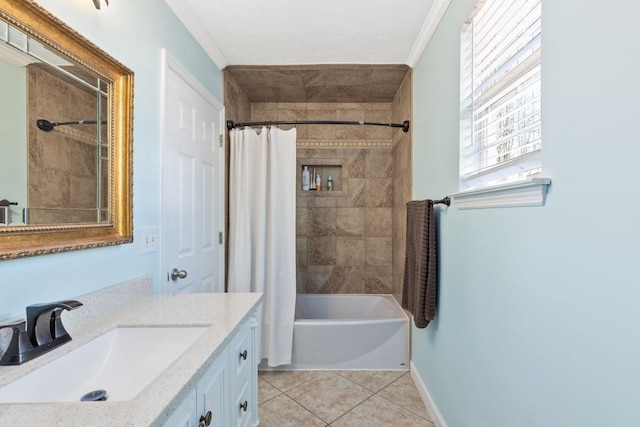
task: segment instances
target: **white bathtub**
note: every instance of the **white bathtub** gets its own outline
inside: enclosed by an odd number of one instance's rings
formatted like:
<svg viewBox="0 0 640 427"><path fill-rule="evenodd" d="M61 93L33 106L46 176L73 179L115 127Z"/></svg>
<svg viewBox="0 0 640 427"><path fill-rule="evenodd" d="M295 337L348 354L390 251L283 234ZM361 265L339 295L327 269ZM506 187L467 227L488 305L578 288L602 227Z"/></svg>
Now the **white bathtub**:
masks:
<svg viewBox="0 0 640 427"><path fill-rule="evenodd" d="M275 369L305 369L406 370L409 366L409 320L396 300L390 295L321 295L303 294L297 296L296 315L294 326L292 364L285 366L281 366Z"/></svg>

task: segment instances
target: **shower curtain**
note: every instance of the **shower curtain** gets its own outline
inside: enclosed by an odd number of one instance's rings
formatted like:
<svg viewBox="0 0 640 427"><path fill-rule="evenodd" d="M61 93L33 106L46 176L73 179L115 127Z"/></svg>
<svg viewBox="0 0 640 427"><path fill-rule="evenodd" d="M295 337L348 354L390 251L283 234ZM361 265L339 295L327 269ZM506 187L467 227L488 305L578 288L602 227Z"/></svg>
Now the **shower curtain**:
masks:
<svg viewBox="0 0 640 427"><path fill-rule="evenodd" d="M257 360L268 359L267 364L273 367L292 363L291 359L296 295L296 258L295 254L296 192L296 129L284 130L264 127L259 132L252 128L235 129L230 132L229 235L229 261L228 292L264 292L263 303L258 313L259 326L256 334L258 355Z"/></svg>

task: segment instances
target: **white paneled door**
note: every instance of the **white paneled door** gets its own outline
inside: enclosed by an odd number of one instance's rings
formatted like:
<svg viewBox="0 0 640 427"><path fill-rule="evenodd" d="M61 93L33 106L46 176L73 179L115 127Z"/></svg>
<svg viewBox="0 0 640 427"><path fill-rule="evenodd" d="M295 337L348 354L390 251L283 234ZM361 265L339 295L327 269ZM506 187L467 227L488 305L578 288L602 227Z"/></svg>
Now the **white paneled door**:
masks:
<svg viewBox="0 0 640 427"><path fill-rule="evenodd" d="M222 232L224 176L222 172L223 151L222 144L224 114L222 104L218 101L168 53L164 50L164 100L163 201L162 236L164 292L222 292L224 288Z"/></svg>

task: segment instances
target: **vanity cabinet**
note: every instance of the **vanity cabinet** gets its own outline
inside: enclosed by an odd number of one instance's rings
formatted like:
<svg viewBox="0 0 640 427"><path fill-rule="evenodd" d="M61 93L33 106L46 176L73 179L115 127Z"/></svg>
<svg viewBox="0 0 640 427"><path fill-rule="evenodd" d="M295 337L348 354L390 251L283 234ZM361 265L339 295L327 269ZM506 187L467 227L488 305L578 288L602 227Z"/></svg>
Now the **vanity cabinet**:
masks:
<svg viewBox="0 0 640 427"><path fill-rule="evenodd" d="M224 352L213 364L203 376L194 389L192 389L188 395L165 423L165 427L198 427L201 425L206 426L206 418L208 413L211 413L210 426L226 426L225 420L228 406L225 402L225 394L227 383L227 352ZM200 423L204 421L204 425Z"/></svg>
<svg viewBox="0 0 640 427"><path fill-rule="evenodd" d="M165 427L203 427L207 426L220 427L234 426L243 427L257 425L257 362L255 358L255 328L257 323L253 315L234 335L226 348L208 369L193 389L164 424Z"/></svg>

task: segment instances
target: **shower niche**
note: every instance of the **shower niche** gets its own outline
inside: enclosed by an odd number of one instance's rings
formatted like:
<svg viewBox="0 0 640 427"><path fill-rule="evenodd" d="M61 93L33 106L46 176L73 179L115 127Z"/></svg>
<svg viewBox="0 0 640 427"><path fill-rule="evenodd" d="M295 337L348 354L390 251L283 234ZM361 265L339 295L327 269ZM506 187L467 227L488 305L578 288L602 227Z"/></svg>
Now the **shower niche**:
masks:
<svg viewBox="0 0 640 427"><path fill-rule="evenodd" d="M344 196L348 195L348 174L345 160L339 159L322 159L312 158L310 159L297 159L297 195L302 197L337 196ZM306 165L310 173L310 191L303 191L301 185L302 172ZM315 188L315 174L321 177L321 190L317 191ZM333 189L328 191L328 180L330 176L333 181Z"/></svg>

